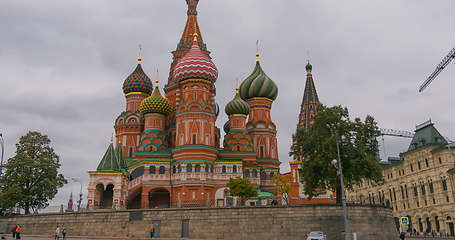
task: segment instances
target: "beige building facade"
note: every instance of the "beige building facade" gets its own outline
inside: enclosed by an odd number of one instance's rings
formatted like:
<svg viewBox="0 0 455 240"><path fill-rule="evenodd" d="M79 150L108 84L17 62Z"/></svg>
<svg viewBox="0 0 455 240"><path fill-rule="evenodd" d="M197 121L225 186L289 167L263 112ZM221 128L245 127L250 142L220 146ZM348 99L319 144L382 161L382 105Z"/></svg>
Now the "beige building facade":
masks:
<svg viewBox="0 0 455 240"><path fill-rule="evenodd" d="M429 121L418 126L407 152L401 153L399 158L390 158L386 161L380 162L384 178L384 183L376 184L370 181L365 181L348 192L348 201L363 204L379 204L388 206L393 209L393 214L398 227L399 216L409 216L411 224L409 230L419 234L431 233L439 235L455 235L454 223L455 213L455 172L454 168L455 158L455 144L447 142L434 126L433 122Z"/></svg>

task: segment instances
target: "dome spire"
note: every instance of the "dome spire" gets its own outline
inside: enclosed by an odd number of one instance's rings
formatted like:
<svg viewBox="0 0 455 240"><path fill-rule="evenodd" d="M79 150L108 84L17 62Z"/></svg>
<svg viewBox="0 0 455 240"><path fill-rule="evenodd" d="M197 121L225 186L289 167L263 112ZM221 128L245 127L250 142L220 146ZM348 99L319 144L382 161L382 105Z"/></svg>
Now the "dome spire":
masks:
<svg viewBox="0 0 455 240"><path fill-rule="evenodd" d="M260 60L259 45L259 40L257 40L256 43L256 62L259 62Z"/></svg>
<svg viewBox="0 0 455 240"><path fill-rule="evenodd" d="M192 15L197 15L197 7L199 0L186 0L188 7L187 15L189 16Z"/></svg>
<svg viewBox="0 0 455 240"><path fill-rule="evenodd" d="M141 55L142 47L140 43L138 47L139 48L138 53L138 64L141 64Z"/></svg>
<svg viewBox="0 0 455 240"><path fill-rule="evenodd" d="M159 71L157 68L157 79L155 81L155 87L156 89L159 85Z"/></svg>

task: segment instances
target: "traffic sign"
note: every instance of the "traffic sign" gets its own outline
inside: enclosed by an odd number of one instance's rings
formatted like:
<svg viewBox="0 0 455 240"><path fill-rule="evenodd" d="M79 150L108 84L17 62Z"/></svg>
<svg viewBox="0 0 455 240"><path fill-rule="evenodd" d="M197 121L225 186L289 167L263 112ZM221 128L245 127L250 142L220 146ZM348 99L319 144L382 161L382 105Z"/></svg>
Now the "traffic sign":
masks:
<svg viewBox="0 0 455 240"><path fill-rule="evenodd" d="M400 225L409 225L409 218L407 217L400 217Z"/></svg>

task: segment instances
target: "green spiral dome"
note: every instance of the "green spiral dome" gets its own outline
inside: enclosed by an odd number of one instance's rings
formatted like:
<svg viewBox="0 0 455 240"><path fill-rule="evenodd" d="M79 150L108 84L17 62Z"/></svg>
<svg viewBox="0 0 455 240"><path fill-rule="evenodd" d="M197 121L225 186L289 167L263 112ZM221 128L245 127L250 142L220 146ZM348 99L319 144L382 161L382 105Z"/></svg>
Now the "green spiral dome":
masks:
<svg viewBox="0 0 455 240"><path fill-rule="evenodd" d="M273 80L268 77L262 69L260 65L259 61L256 61L256 65L252 73L244 80L240 86L240 97L245 100L257 97L263 97L271 100L275 100L278 94L278 90L277 86L273 81Z"/></svg>
<svg viewBox="0 0 455 240"><path fill-rule="evenodd" d="M230 120L229 120L224 124L223 129L226 134L230 133L229 132L231 127L230 124Z"/></svg>
<svg viewBox="0 0 455 240"><path fill-rule="evenodd" d="M158 87L156 87L153 91L152 95L148 97L143 100L142 101L140 105L139 110L142 114L153 113L158 113L166 115L171 111L171 106L168 100L161 95Z"/></svg>
<svg viewBox="0 0 455 240"><path fill-rule="evenodd" d="M233 100L232 100L226 105L225 110L225 111L228 116L234 114L239 114L248 115L250 111L250 107L248 103L243 100L240 96L237 89L237 91L236 94Z"/></svg>

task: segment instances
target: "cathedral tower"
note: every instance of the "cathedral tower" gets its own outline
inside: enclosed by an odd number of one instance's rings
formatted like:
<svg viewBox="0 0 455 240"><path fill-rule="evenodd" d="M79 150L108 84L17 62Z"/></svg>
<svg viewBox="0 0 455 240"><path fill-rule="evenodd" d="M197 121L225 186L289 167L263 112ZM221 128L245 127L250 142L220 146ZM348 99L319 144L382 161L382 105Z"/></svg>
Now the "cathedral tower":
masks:
<svg viewBox="0 0 455 240"><path fill-rule="evenodd" d="M134 71L124 80L123 87L123 91L125 95L126 103L126 109L117 118L115 122L116 141L122 148L122 152L125 153L125 157L132 157L133 152L137 150L137 148L143 128L143 116L139 113L139 108L141 101L148 97L152 93L153 87L150 79L143 70L141 64L141 58L139 55L138 60L138 64Z"/></svg>
<svg viewBox="0 0 455 240"><path fill-rule="evenodd" d="M308 62L306 68L307 75L303 98L302 101L298 124L297 123L297 128L307 128L314 122L314 118L317 112L317 108L320 104L315 86L313 79L312 72L312 65Z"/></svg>

